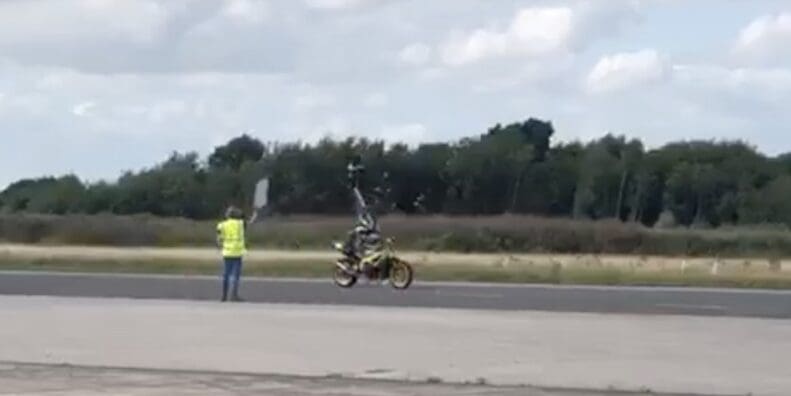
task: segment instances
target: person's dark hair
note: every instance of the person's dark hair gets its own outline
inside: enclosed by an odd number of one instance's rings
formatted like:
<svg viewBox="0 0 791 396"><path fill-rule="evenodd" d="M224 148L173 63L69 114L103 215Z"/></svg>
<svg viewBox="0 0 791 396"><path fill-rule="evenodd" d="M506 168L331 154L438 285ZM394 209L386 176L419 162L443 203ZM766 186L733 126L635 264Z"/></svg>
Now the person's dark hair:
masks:
<svg viewBox="0 0 791 396"><path fill-rule="evenodd" d="M243 215L242 210L234 206L229 206L226 211L225 216L228 219L242 219Z"/></svg>

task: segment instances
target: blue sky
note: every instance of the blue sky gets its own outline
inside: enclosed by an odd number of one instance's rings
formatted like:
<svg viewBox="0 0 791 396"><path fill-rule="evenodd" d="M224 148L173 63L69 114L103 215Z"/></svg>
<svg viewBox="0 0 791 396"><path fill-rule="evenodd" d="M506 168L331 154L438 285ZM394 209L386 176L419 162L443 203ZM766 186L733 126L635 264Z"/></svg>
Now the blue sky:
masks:
<svg viewBox="0 0 791 396"><path fill-rule="evenodd" d="M745 139L771 155L791 150L791 115L786 109L791 97L791 2L775 0L548 0L526 1L497 0L2 0L0 12L0 187L18 178L74 173L89 180L117 177L123 170L140 169L162 160L173 150L208 153L213 146L246 131L266 141L315 141L324 136L365 136L412 143L451 140L480 133L495 123L538 117L554 121L558 140L587 140L611 132L643 139L651 148L678 139Z"/></svg>

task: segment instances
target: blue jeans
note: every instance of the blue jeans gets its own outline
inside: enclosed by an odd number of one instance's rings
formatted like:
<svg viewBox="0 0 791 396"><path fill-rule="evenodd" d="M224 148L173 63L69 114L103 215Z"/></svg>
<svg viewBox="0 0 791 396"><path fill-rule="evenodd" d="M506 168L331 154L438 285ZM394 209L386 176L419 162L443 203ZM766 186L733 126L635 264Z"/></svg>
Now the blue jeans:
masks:
<svg viewBox="0 0 791 396"><path fill-rule="evenodd" d="M239 286L242 266L242 257L224 257L223 260L224 264L223 279L223 292L222 296L225 300L228 296L229 285L231 287L231 297L238 297Z"/></svg>

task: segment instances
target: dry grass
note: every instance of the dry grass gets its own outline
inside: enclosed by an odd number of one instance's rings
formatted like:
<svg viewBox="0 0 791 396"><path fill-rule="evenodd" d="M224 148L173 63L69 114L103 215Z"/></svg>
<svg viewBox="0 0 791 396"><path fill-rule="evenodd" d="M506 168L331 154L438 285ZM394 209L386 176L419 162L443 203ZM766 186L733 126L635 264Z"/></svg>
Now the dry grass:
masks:
<svg viewBox="0 0 791 396"><path fill-rule="evenodd" d="M460 266L506 268L518 268L559 265L564 268L604 268L627 269L638 271L707 271L715 273L770 272L791 272L791 260L749 258L721 258L609 255L477 253L427 252L406 251L401 253L404 258L416 264L434 266ZM54 258L79 261L136 260L177 260L215 263L218 259L218 250L214 248L194 247L172 248L140 247L136 248L85 246L54 246L5 244L0 246L0 258L6 260L17 258L26 260ZM330 262L338 255L332 250L279 250L259 249L248 252L247 262L310 261Z"/></svg>
<svg viewBox="0 0 791 396"><path fill-rule="evenodd" d="M629 285L680 285L791 288L791 248L791 235L780 229L657 230L611 221L594 222L515 216L481 217L390 217L382 218L382 227L387 236L394 236L406 259L416 265L419 280L436 280ZM212 274L218 271L218 253L214 247L214 223L178 219L165 219L148 216L0 216L0 247L0 269L18 269L145 273ZM254 275L328 277L336 254L329 249L329 242L343 237L350 224L349 218L298 216L285 218L268 218L250 229L249 238L253 248L246 262L246 273Z"/></svg>
<svg viewBox="0 0 791 396"><path fill-rule="evenodd" d="M676 285L791 288L791 260L690 258L648 257L617 255L490 254L471 254L416 252L405 252L401 255L416 266L419 279L434 280L627 285ZM0 269L64 270L69 271L201 274L217 273L218 251L210 248L139 248L9 245L0 245ZM250 252L245 265L247 274L267 276L291 276L322 277L329 276L336 253L328 251L255 250Z"/></svg>

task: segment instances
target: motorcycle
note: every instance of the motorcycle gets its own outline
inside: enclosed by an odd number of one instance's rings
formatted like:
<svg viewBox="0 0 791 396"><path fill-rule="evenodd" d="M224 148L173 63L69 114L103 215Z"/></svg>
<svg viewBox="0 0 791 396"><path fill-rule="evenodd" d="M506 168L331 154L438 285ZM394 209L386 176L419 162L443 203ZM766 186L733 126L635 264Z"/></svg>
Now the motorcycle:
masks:
<svg viewBox="0 0 791 396"><path fill-rule="evenodd" d="M344 243L340 242L333 243L333 247L343 255L336 261L334 271L333 280L336 285L343 288L352 288L360 278L365 278L370 281L383 280L388 280L392 287L399 290L407 289L413 283L414 271L410 264L397 256L393 247L394 242L393 238L387 238L382 247L367 254L361 258L357 258L352 252L348 251Z"/></svg>

